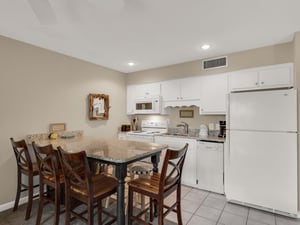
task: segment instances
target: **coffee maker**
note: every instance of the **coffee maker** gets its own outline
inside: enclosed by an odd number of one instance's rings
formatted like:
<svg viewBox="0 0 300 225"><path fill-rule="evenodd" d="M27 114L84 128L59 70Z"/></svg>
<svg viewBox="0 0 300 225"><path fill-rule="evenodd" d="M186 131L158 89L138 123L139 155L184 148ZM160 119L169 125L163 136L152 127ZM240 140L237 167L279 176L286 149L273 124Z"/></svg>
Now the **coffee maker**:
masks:
<svg viewBox="0 0 300 225"><path fill-rule="evenodd" d="M220 129L220 131L218 137L220 137L225 138L226 136L226 121L219 121Z"/></svg>

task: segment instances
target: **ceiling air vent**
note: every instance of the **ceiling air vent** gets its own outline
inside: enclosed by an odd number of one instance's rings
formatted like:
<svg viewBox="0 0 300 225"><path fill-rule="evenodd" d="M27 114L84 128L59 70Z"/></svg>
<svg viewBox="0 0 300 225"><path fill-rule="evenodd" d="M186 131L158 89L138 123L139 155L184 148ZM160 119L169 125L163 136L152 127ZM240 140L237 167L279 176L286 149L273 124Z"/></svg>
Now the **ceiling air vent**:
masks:
<svg viewBox="0 0 300 225"><path fill-rule="evenodd" d="M226 67L227 65L227 56L225 56L221 57L208 59L201 61L203 62L202 67L203 65L203 70L213 69L215 68Z"/></svg>

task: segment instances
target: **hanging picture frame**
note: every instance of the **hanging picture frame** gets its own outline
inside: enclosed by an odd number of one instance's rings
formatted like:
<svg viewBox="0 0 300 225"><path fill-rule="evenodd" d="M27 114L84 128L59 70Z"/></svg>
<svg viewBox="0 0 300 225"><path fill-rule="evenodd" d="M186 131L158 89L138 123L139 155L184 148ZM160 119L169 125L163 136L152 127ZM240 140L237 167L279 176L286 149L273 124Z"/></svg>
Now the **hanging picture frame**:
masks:
<svg viewBox="0 0 300 225"><path fill-rule="evenodd" d="M92 120L108 120L109 116L109 95L101 94L89 94L89 119Z"/></svg>
<svg viewBox="0 0 300 225"><path fill-rule="evenodd" d="M179 117L182 118L193 118L194 116L194 110L179 110Z"/></svg>

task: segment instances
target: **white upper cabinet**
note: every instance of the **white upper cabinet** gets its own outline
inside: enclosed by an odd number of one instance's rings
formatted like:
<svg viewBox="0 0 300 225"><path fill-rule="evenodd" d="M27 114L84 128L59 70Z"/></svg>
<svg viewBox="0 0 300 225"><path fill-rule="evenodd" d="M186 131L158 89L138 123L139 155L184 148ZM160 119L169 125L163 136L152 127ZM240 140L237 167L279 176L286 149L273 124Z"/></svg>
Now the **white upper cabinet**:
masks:
<svg viewBox="0 0 300 225"><path fill-rule="evenodd" d="M179 80L168 80L170 81L165 81L161 83L161 93L163 101L172 101L181 99L181 86Z"/></svg>
<svg viewBox="0 0 300 225"><path fill-rule="evenodd" d="M127 87L127 114L134 114L135 112L135 103L136 99L149 98L147 97L154 96L158 96L162 93L160 93L161 89L160 83L146 83L148 84L129 85Z"/></svg>
<svg viewBox="0 0 300 225"><path fill-rule="evenodd" d="M233 92L236 91L250 90L261 89L269 89L278 88L293 87L293 63L285 63L287 64L271 65L273 66L262 67L234 72L229 75L229 90Z"/></svg>
<svg viewBox="0 0 300 225"><path fill-rule="evenodd" d="M198 88L198 90L200 94L200 111L199 109L200 114L205 115L216 115L220 114L221 115L226 114L226 102L228 90L228 74L216 74L218 75L213 75L201 76L200 79L200 85Z"/></svg>
<svg viewBox="0 0 300 225"><path fill-rule="evenodd" d="M174 80L171 80L165 81L161 83L161 94L164 102L165 101L169 101L186 100L190 100L199 99L199 77L192 77L188 78Z"/></svg>
<svg viewBox="0 0 300 225"><path fill-rule="evenodd" d="M127 88L127 114L134 114L135 110L135 104L136 94L135 96L136 92L136 85L128 85Z"/></svg>
<svg viewBox="0 0 300 225"><path fill-rule="evenodd" d="M159 96L161 93L161 87L160 83L146 83L148 84L144 84L136 85L135 90L136 94L135 94L137 98L148 98L150 96Z"/></svg>
<svg viewBox="0 0 300 225"><path fill-rule="evenodd" d="M181 80L181 95L182 99L186 99L193 100L198 99L200 98L199 87L200 89L200 84L201 82L200 77L196 76L198 77L193 77L182 79Z"/></svg>

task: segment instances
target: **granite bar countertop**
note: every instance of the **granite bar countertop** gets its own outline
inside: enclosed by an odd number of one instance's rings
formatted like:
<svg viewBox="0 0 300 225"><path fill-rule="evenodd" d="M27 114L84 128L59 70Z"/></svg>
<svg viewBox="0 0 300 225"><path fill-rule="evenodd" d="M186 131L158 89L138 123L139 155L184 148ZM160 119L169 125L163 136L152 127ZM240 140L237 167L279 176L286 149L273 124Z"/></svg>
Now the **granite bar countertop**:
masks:
<svg viewBox="0 0 300 225"><path fill-rule="evenodd" d="M89 158L101 159L103 161L114 163L132 162L138 159L144 158L148 157L154 153L157 153L167 148L167 145L152 143L134 142L136 141L119 140L115 138L106 139L102 138L91 137L85 136L81 136L77 137L64 139L63 138L53 139L42 139L30 140L35 142L36 144L42 146L52 144L54 148L61 146L65 151L72 152L76 152L80 151L85 150Z"/></svg>

